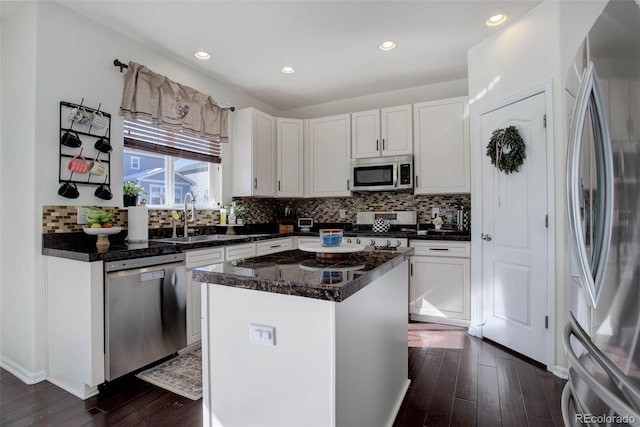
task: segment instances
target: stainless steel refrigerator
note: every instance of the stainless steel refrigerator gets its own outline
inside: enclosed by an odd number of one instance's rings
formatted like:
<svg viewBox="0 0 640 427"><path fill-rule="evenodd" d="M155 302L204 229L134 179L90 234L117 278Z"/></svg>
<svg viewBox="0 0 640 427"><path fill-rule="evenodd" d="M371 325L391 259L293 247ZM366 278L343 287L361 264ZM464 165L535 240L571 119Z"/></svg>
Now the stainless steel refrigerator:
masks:
<svg viewBox="0 0 640 427"><path fill-rule="evenodd" d="M565 348L569 356L569 380L563 392L562 407L565 425L640 425L640 2L632 0L610 1L591 29L566 79L568 113L571 126L567 164L568 213L574 264L571 269L574 276L571 292L571 319L564 332Z"/></svg>

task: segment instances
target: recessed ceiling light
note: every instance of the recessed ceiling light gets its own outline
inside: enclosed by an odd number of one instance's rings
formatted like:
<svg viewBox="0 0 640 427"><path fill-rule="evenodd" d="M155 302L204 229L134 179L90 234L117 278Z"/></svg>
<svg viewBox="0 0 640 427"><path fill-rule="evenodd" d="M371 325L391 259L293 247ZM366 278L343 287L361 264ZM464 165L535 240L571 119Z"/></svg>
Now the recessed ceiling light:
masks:
<svg viewBox="0 0 640 427"><path fill-rule="evenodd" d="M295 73L295 69L293 67L289 66L283 66L280 71L285 74L291 74Z"/></svg>
<svg viewBox="0 0 640 427"><path fill-rule="evenodd" d="M204 51L196 51L195 53L194 51L194 56L199 59L203 60L207 60L211 58L211 56L208 52Z"/></svg>
<svg viewBox="0 0 640 427"><path fill-rule="evenodd" d="M378 48L383 51L389 51L395 49L397 45L394 41L384 41L379 44Z"/></svg>
<svg viewBox="0 0 640 427"><path fill-rule="evenodd" d="M485 24L488 26L497 26L502 24L507 21L507 16L503 14L497 14L493 16L492 16L486 20Z"/></svg>

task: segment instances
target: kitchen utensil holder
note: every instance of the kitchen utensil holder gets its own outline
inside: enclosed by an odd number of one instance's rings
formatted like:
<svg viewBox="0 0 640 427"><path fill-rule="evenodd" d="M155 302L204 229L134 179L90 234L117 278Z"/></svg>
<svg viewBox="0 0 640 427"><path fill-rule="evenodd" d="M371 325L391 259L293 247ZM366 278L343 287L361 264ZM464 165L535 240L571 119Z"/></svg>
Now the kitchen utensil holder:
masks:
<svg viewBox="0 0 640 427"><path fill-rule="evenodd" d="M104 184L110 185L111 168L110 159L110 153L101 152L94 147L95 142L102 138L110 144L111 114L100 110L101 105L96 109L84 106L84 97L80 104L63 101L59 102L59 183L68 182L83 185L99 186ZM82 179L73 179L72 174L67 167L71 158L84 151L84 158L89 162L98 160L105 165L106 169L104 176L89 173L81 175ZM90 121L85 124L78 124L75 119L69 120L71 113L75 109L94 115L99 113L106 123L104 127L99 129L95 128ZM60 139L67 131L71 131L79 137L82 143L79 147L71 147L61 144ZM94 156L86 154L94 152Z"/></svg>

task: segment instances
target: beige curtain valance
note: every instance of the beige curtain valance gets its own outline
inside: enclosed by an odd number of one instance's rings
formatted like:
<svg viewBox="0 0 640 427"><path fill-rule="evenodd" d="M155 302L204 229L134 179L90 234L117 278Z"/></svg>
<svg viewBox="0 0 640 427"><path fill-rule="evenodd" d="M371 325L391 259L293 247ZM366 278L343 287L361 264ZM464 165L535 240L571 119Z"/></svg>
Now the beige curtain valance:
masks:
<svg viewBox="0 0 640 427"><path fill-rule="evenodd" d="M162 128L173 131L179 131L192 136L218 142L228 142L228 109L220 107L213 98L194 89L180 84L150 70L145 66L129 61L124 85L122 103L119 111L126 119L147 121Z"/></svg>

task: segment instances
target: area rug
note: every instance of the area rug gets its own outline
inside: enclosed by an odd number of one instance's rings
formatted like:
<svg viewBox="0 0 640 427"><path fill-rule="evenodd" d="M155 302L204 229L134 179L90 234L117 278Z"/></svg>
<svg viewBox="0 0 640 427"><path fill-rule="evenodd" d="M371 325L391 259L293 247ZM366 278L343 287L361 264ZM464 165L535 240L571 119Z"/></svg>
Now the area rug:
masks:
<svg viewBox="0 0 640 427"><path fill-rule="evenodd" d="M161 364L141 372L136 375L138 378L157 386L193 400L199 400L202 396L202 352L200 347L178 356Z"/></svg>

